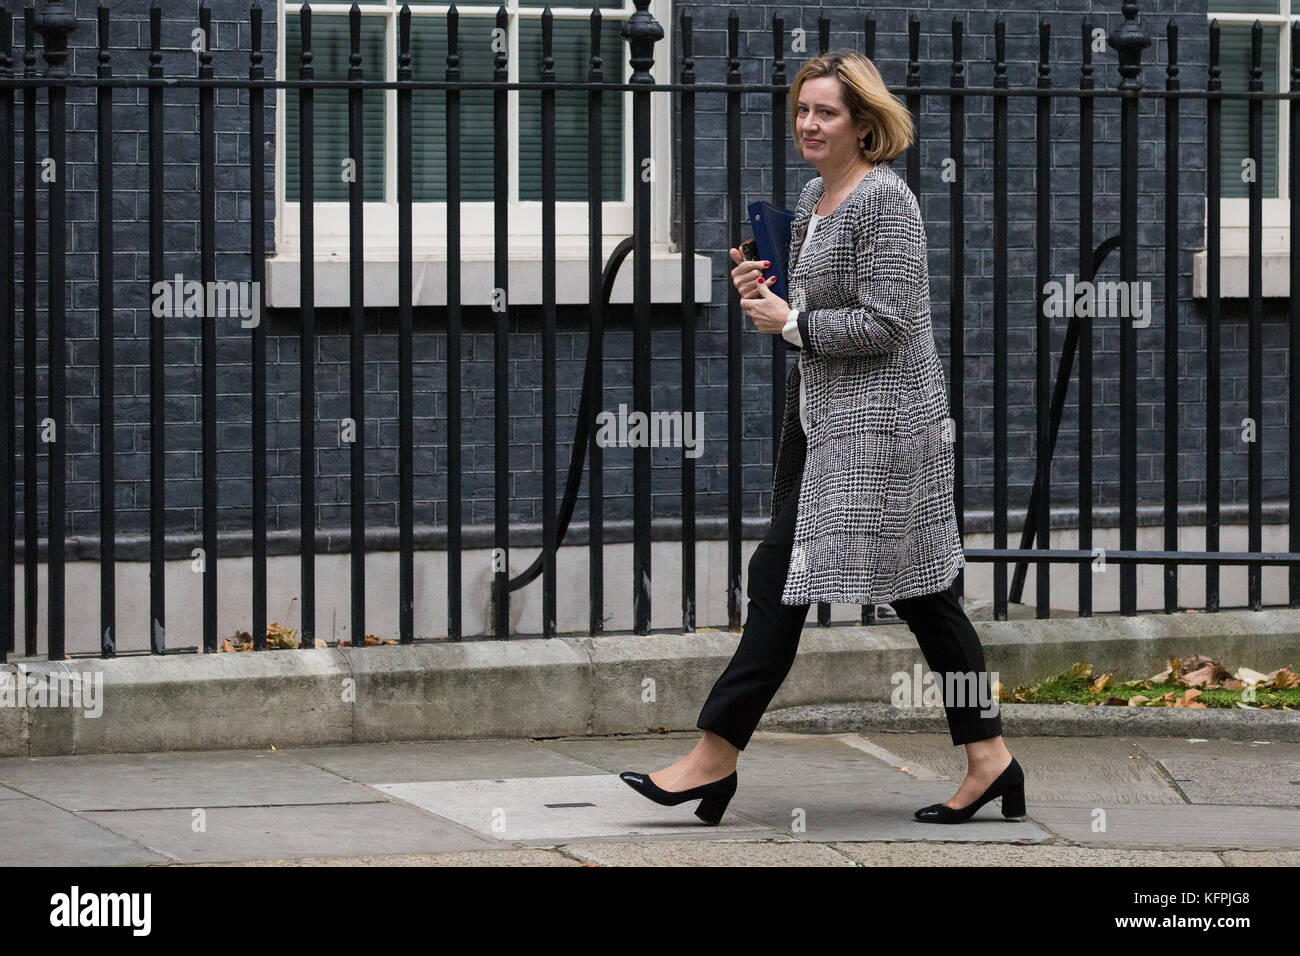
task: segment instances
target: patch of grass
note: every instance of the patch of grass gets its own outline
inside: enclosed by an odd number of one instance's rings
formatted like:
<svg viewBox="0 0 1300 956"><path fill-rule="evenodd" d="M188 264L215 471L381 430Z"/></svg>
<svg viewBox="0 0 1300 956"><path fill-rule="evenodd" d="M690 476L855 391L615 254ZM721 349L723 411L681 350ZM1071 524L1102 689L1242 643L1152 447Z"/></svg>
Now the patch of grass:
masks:
<svg viewBox="0 0 1300 956"><path fill-rule="evenodd" d="M1188 688L1168 682L1157 683L1148 687L1145 681L1133 681L1111 685L1100 691L1093 691L1088 681L1053 676L1033 688L1017 688L1017 696L1030 703L1073 703L1103 705L1111 697L1128 698L1140 694L1154 701L1172 691L1177 697L1183 695ZM1255 701L1245 701L1252 706L1276 709L1287 707L1300 709L1300 687L1278 691L1257 689ZM1242 700L1242 690L1211 689L1203 691L1195 700L1209 708L1234 708L1236 702ZM1168 706L1161 704L1154 704L1150 706Z"/></svg>

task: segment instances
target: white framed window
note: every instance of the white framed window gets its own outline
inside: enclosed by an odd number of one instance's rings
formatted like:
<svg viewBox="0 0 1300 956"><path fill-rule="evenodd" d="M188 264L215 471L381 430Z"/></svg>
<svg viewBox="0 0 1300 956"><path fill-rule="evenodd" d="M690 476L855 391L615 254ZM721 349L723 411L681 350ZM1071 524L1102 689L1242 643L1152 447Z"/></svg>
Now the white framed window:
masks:
<svg viewBox="0 0 1300 956"><path fill-rule="evenodd" d="M460 68L463 80L492 80L494 69L493 35L498 7L506 6L510 81L540 76L543 0L469 1L457 3ZM425 259L446 253L445 91L413 91L413 246ZM395 90L367 91L363 119L365 132L363 225L368 258L397 251L397 126ZM341 174L348 147L347 90L317 90L314 97L315 243L318 258L346 253L348 238L347 184ZM540 90L508 92L509 165L508 210L511 255L540 256L542 226L540 116ZM466 258L490 254L494 244L492 90L461 92L462 250ZM556 234L561 257L586 253L588 229L587 188L587 93L561 90L557 91ZM632 92L605 92L603 110L603 233L608 249L632 232ZM276 120L276 254L300 249L298 91L278 90ZM668 247L673 183L669 94L652 93L652 246ZM313 0L311 21L313 62L316 79L346 79L350 49L348 16L352 0ZM385 79L396 80L400 0L370 0L361 4L363 70L370 78L382 59ZM586 81L590 64L590 7L552 7L555 69L558 81ZM419 80L445 77L447 4L411 4L412 75ZM630 0L601 0L603 78L624 83L630 78L629 49L619 30L636 9ZM300 1L280 0L276 78L297 79L300 65ZM664 28L664 38L654 45L656 82L671 77L671 0L652 0L650 11Z"/></svg>
<svg viewBox="0 0 1300 956"><path fill-rule="evenodd" d="M1217 19L1220 27L1220 72L1224 91L1246 91L1249 86L1252 26L1257 19L1263 28L1261 64L1264 91L1278 92L1289 88L1291 24L1300 18L1300 0L1209 0L1207 24ZM1249 184L1242 180L1243 161L1250 156L1248 100L1223 100L1222 105L1222 138L1218 145L1221 175L1220 219L1221 294L1226 297L1248 296ZM1284 296L1289 293L1290 198L1287 172L1293 159L1288 153L1289 103L1281 99L1263 101L1263 159L1259 168L1262 196L1263 295ZM1203 296L1206 253L1198 253L1194 278L1194 295Z"/></svg>

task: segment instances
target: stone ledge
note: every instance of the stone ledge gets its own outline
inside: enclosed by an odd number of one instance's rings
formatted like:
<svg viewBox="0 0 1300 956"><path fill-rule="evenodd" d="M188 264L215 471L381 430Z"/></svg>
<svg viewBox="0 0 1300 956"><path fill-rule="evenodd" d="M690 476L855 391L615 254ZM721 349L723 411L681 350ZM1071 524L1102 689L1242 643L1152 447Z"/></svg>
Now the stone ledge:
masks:
<svg viewBox="0 0 1300 956"><path fill-rule="evenodd" d="M346 251L317 247L314 256L314 303L316 307L347 307L350 303L350 262ZM412 307L447 307L447 250L415 248L412 253ZM366 308L396 308L398 304L397 249L367 246L363 272L364 303ZM266 259L266 307L280 309L301 308L301 251L287 247ZM580 247L570 243L556 249L556 305L586 305L589 300L588 256L585 239ZM542 253L540 243L511 251L509 258L509 305L516 306L542 305ZM492 306L496 265L491 250L465 250L460 258L460 304L464 306ZM681 253L652 243L650 263L651 302L663 304L681 303ZM708 255L694 254L694 305L713 304L713 263ZM625 305L633 302L633 251L621 265L611 290L610 305ZM601 269L622 237L605 236Z"/></svg>
<svg viewBox="0 0 1300 956"><path fill-rule="evenodd" d="M12 681L22 672L38 677L60 672L101 675L103 708L99 717L73 707L0 707L0 755L12 756L278 747L399 740L539 737L694 730L700 707L739 642L739 633L699 630L694 633L514 640L204 655L141 656L63 661L19 660L0 666ZM1169 655L1212 654L1231 669L1244 664L1262 671L1296 664L1300 654L1300 608L1262 611L976 622L989 666L1007 684L1039 679L1085 660L1101 671L1140 675L1161 670ZM912 713L890 707L891 675L926 667L913 636L905 624L805 628L795 665L771 706L805 708L805 713L769 713L762 726L818 728L884 720L893 729L943 730L942 712ZM1300 740L1300 713L1006 705L1008 729L1020 734L1172 733L1210 737L1247 733L1255 737Z"/></svg>

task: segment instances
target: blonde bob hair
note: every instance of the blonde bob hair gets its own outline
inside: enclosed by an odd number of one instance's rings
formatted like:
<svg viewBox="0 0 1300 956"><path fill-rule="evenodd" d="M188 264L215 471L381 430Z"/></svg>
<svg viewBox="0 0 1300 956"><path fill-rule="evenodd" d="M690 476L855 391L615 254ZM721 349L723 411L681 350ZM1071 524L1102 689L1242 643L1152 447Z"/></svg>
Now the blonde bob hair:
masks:
<svg viewBox="0 0 1300 956"><path fill-rule="evenodd" d="M793 80L789 95L790 125L800 157L803 153L796 125L798 101L803 83L809 79L833 75L839 80L842 100L850 115L852 125L865 125L869 128L860 145L861 157L870 163L891 162L911 145L915 133L910 111L888 90L877 69L870 59L853 51L839 50L811 58L802 66Z"/></svg>

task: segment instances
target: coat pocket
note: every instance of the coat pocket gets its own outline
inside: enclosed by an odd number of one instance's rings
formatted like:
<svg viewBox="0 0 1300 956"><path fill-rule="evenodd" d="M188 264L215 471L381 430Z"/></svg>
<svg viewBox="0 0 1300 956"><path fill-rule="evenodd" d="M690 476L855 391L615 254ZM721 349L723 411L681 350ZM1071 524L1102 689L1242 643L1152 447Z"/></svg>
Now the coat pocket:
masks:
<svg viewBox="0 0 1300 956"><path fill-rule="evenodd" d="M902 440L887 485L886 506L881 528L881 537L904 538L916 527L944 517L943 508L952 511L951 453L947 418L930 424L920 431Z"/></svg>

